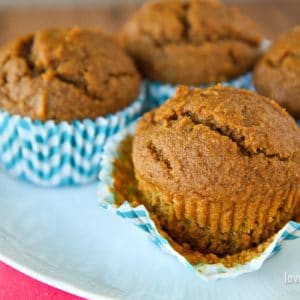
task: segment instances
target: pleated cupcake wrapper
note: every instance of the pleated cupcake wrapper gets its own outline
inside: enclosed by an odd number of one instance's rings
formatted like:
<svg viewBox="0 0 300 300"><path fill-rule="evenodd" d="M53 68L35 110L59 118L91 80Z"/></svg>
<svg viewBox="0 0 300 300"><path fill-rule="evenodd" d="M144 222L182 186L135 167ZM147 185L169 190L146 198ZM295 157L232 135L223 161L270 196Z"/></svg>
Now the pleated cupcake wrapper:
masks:
<svg viewBox="0 0 300 300"><path fill-rule="evenodd" d="M168 99L174 95L177 87L178 87L178 85L166 84L156 81L148 81L148 84L149 96L153 102L153 107L158 106L165 102ZM235 79L227 82L223 82L222 85L227 86L229 86L237 88L242 88L250 90L254 90L254 87L252 83L252 77L251 73L247 73ZM199 87L206 87L209 85L203 85Z"/></svg>
<svg viewBox="0 0 300 300"><path fill-rule="evenodd" d="M124 202L119 208L115 207L115 198L112 191L113 185L113 180L112 176L114 159L118 158L118 147L121 141L128 135L133 135L135 131L135 124L132 124L121 131L109 140L105 146L101 161L101 170L99 174L100 182L98 192L100 206L124 218L144 231L153 242L158 247L163 251L176 259L187 268L193 271L201 278L206 281L223 279L227 278L231 278L260 269L265 261L280 250L284 244L288 241L296 239L300 237L300 224L293 221L288 222L275 236L273 240L263 252L250 261L244 264L239 264L229 268L220 263L218 264L206 264L202 263L197 265L191 265L184 257L174 250L166 239L160 235L146 208L142 205L133 208L128 202Z"/></svg>
<svg viewBox="0 0 300 300"><path fill-rule="evenodd" d="M146 85L143 83L139 97L129 106L123 110L105 117L100 117L95 120L87 119L70 123L66 122L61 122L57 124L53 121L42 122L40 121L34 121L29 118L11 114L0 110L0 166L14 175L41 186L55 186L62 185L83 184L96 180L99 170L99 162L103 151L103 147L109 138L138 118L143 113L146 108Z"/></svg>

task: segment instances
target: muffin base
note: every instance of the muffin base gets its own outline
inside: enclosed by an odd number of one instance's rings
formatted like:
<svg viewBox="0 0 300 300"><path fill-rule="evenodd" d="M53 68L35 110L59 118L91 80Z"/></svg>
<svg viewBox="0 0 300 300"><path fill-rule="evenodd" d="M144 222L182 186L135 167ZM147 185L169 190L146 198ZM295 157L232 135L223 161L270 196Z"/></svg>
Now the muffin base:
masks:
<svg viewBox="0 0 300 300"><path fill-rule="evenodd" d="M177 243L181 244L188 243L192 249L200 251L202 253L213 253L221 257L229 254L233 254L256 246L265 241L278 231L292 218L299 193L299 189L295 186L286 186L280 193L275 193L269 204L264 201L249 202L248 206L244 202L232 204L232 207L222 206L218 203L199 198L186 198L182 196L167 195L154 186L138 177L139 189L143 191L143 203L147 209L153 213L160 221L161 226Z"/></svg>

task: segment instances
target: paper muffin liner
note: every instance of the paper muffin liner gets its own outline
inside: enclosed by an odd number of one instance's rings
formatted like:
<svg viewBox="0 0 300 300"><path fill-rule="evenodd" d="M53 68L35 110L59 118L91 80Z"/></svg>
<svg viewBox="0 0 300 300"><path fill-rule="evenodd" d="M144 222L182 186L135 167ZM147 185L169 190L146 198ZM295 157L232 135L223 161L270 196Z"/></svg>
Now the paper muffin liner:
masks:
<svg viewBox="0 0 300 300"><path fill-rule="evenodd" d="M232 267L225 267L222 263L214 264L208 264L202 263L195 265L190 264L186 259L173 248L170 244L159 232L151 218L146 208L142 205L136 207L132 207L129 202L124 202L119 208L115 204L115 197L113 191L113 179L112 175L113 169L113 163L118 156L118 148L122 140L128 135L133 135L135 131L135 124L132 124L121 131L108 141L104 148L104 151L101 160L101 170L99 174L100 181L98 194L100 206L124 218L144 231L157 247L180 262L185 267L193 271L201 278L206 281L222 279L235 277L249 272L253 272L261 268L264 262L279 251L284 243L287 241L296 239L300 237L300 224L293 221L288 222L273 238L272 242L268 245L264 251L256 256L248 262L243 264L237 264Z"/></svg>
<svg viewBox="0 0 300 300"><path fill-rule="evenodd" d="M16 176L41 186L52 186L82 184L96 180L99 170L99 162L105 144L109 138L135 120L144 112L147 107L145 82L143 83L138 98L126 108L118 112L102 117L97 118L96 120L86 119L82 121L64 122L56 123L52 121L43 122L18 115L12 115L4 111L0 111L0 166Z"/></svg>
<svg viewBox="0 0 300 300"><path fill-rule="evenodd" d="M153 107L155 107L160 105L164 103L164 102L175 94L176 88L180 85L175 85L162 83L158 81L150 81L150 80L146 83L148 83L149 98L151 99L153 103ZM254 87L252 81L252 75L251 73L247 73L237 78L230 81L220 83L225 86L230 86L236 88L242 88L254 91ZM202 85L199 87L206 87L210 85L208 85Z"/></svg>

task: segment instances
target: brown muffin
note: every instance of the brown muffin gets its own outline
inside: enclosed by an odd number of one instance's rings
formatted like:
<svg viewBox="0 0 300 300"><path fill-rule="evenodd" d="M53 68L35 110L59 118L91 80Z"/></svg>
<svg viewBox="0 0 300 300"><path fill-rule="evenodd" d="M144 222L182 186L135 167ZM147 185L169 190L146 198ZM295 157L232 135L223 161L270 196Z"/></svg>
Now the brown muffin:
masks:
<svg viewBox="0 0 300 300"><path fill-rule="evenodd" d="M144 205L159 218L162 226L174 240L180 243L189 243L193 249L205 253L214 253L221 256L232 254L259 244L274 234L291 218L300 196L299 192L300 172L300 131L292 118L274 101L249 91L217 86L206 89L189 89L185 87L179 88L175 96L157 109L144 115L138 123L133 145L133 161L137 180L144 199Z"/></svg>
<svg viewBox="0 0 300 300"><path fill-rule="evenodd" d="M90 118L94 119L124 108L135 99L139 91L140 77L132 60L112 39L97 30L74 28L69 29L50 29L41 31L21 37L4 47L0 52L0 108L10 113L41 120L69 121Z"/></svg>
<svg viewBox="0 0 300 300"><path fill-rule="evenodd" d="M254 83L257 90L261 94L272 98L278 102L281 105L287 109L290 114L297 118L300 118L300 26L297 26L281 36L279 39L274 42L268 52L264 55L255 68L254 73Z"/></svg>
<svg viewBox="0 0 300 300"><path fill-rule="evenodd" d="M248 17L241 15L237 9L227 7L217 1L200 0L180 1L172 0L145 4L128 22L125 26L122 35L125 47L135 60L138 66L145 76L153 80L176 84L198 85L225 80L250 70L258 58L260 53L261 36L255 25Z"/></svg>

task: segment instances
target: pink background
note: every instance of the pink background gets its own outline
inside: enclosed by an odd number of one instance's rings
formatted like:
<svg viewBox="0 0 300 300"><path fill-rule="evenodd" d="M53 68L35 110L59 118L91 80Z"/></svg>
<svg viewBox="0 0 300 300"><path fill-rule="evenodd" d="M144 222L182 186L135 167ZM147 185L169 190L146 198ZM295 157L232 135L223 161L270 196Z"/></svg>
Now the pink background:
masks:
<svg viewBox="0 0 300 300"><path fill-rule="evenodd" d="M83 299L70 294L54 288L35 280L21 273L1 262L0 263L0 300L16 300L20 299L25 300L46 300L50 299L57 300L78 300Z"/></svg>

